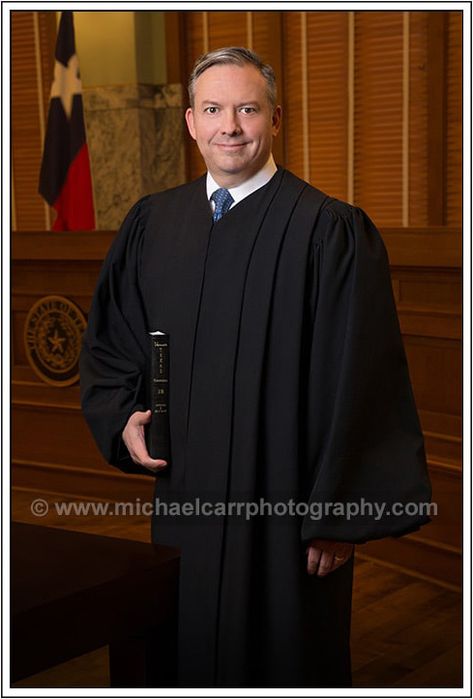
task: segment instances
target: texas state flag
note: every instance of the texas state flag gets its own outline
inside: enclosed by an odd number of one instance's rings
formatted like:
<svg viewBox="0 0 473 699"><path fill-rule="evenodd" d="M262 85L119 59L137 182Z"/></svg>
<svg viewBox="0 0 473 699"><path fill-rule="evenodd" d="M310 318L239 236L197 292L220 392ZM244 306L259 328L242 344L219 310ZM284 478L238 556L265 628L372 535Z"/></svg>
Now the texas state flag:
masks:
<svg viewBox="0 0 473 699"><path fill-rule="evenodd" d="M58 213L52 229L57 231L64 230L95 230L95 222L91 176L88 150L86 139L78 59L75 50L73 15L72 11L62 11L61 16L55 54L54 80L52 84L46 133L39 185L39 192L44 198Z"/></svg>

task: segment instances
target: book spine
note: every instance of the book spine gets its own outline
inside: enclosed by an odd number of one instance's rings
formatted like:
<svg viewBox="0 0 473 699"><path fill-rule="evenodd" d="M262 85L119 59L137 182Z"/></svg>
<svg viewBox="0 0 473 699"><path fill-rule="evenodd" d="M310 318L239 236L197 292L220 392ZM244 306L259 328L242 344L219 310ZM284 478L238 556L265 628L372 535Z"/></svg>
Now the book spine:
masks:
<svg viewBox="0 0 473 699"><path fill-rule="evenodd" d="M152 416L148 434L148 450L151 457L166 460L169 464L170 458L169 400L169 335L163 333L151 338L152 345L151 354L151 404Z"/></svg>

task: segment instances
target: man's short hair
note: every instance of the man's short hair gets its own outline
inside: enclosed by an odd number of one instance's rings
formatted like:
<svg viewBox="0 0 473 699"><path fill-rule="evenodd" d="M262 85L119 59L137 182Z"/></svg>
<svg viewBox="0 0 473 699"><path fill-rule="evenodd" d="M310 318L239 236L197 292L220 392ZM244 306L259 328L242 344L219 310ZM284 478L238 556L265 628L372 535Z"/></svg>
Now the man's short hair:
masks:
<svg viewBox="0 0 473 699"><path fill-rule="evenodd" d="M196 61L189 79L188 86L188 90L191 107L194 107L195 89L195 83L199 76L208 69L215 65L226 65L230 64L242 66L249 64L254 66L261 74L264 78L266 82L268 99L273 108L276 106L277 91L275 75L273 69L269 64L265 64L257 54L250 50L244 47L224 47L205 54L199 57Z"/></svg>

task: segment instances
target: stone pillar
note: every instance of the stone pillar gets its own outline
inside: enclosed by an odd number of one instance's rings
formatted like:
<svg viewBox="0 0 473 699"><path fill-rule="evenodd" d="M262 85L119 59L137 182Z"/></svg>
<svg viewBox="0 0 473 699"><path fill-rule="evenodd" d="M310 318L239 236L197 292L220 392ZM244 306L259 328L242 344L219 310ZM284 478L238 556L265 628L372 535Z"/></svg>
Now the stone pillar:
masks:
<svg viewBox="0 0 473 699"><path fill-rule="evenodd" d="M184 108L182 86L166 84L164 13L149 11L127 12L80 12L74 12L77 48L82 76L84 109L93 181L97 228L103 230L114 230L119 226L130 207L143 195L181 184L185 181L184 124Z"/></svg>
<svg viewBox="0 0 473 699"><path fill-rule="evenodd" d="M83 88L84 108L94 187L95 206L98 229L111 230L118 228L125 214L137 199L146 194L172 187L185 182L185 176L182 91L181 85L150 85L139 84L131 85Z"/></svg>

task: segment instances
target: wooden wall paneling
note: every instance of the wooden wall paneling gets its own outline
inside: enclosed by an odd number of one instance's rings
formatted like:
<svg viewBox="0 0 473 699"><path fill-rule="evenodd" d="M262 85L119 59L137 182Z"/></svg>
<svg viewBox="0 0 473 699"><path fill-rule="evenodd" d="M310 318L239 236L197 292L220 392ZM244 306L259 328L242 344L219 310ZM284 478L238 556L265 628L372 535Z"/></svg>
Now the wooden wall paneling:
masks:
<svg viewBox="0 0 473 699"><path fill-rule="evenodd" d="M462 488L461 469L454 467L450 468L434 461L429 461L429 467L432 483L432 500L437 506L437 515L432 518L432 522L422 531L422 538L435 546L436 542L453 547L460 553L462 545Z"/></svg>
<svg viewBox="0 0 473 699"><path fill-rule="evenodd" d="M187 72L185 62L185 51L184 53L185 39L184 13L177 11L165 11L164 16L165 23L166 51L166 72L167 82L171 84L182 84L184 91L187 87Z"/></svg>
<svg viewBox="0 0 473 699"><path fill-rule="evenodd" d="M276 74L279 100L283 100L282 60L281 50L282 46L283 12L269 11L263 11L259 10L251 12L252 38L252 42L253 50L261 57L263 61L269 63L273 68Z"/></svg>
<svg viewBox="0 0 473 699"><path fill-rule="evenodd" d="M403 13L395 11L380 12L376 11L364 12L355 12L355 123L354 168L355 176L354 199L356 204L365 208L378 226L395 226L402 224L402 145L403 85L402 81Z"/></svg>
<svg viewBox="0 0 473 699"><path fill-rule="evenodd" d="M32 231L15 231L12 237L12 257L14 262L23 262L34 260L60 261L64 260L83 261L97 261L102 262L117 232L113 231L97 231L84 233L75 231L62 232L44 231L36 229Z"/></svg>
<svg viewBox="0 0 473 699"><path fill-rule="evenodd" d="M283 63L282 58L283 36L283 12L269 11L255 11L251 13L252 39L253 50L260 56L265 63L269 63L273 68L276 76L278 104L283 105L284 101ZM284 112L280 131L273 143L273 153L276 162L282 166L286 164L285 143L286 120Z"/></svg>
<svg viewBox="0 0 473 699"><path fill-rule="evenodd" d="M447 81L446 92L447 105L446 122L447 143L446 172L446 202L445 223L450 226L460 226L462 221L462 29L463 13L457 11L447 12L447 41L446 74Z"/></svg>
<svg viewBox="0 0 473 699"><path fill-rule="evenodd" d="M428 44L428 88L427 101L429 118L428 129L428 180L427 184L428 206L427 225L443 225L445 216L446 139L445 129L447 96L446 73L447 33L448 12L429 12L427 32Z"/></svg>
<svg viewBox="0 0 473 699"><path fill-rule="evenodd" d="M410 369L413 377L414 389L418 410L423 410L457 416L461 416L461 341L441 338L434 338L410 335L404 335L404 341Z"/></svg>
<svg viewBox="0 0 473 699"><path fill-rule="evenodd" d="M418 573L458 587L461 583L462 479L462 403L461 386L462 364L462 271L461 230L437 226L427 228L381 229L388 249L395 296L414 392L424 435L426 451L433 490L433 500L438 506L438 514L428 526L402 540L387 540L372 542L360 548L360 552L395 567L407 568L414 567Z"/></svg>
<svg viewBox="0 0 473 699"><path fill-rule="evenodd" d="M80 400L80 391L79 384L67 386L60 389L56 386L51 385L39 381L36 376L35 382L19 382L15 381L15 392L14 399L21 404L31 404L35 405L52 404L57 404L65 408L76 408Z"/></svg>
<svg viewBox="0 0 473 699"><path fill-rule="evenodd" d="M455 469L459 476L461 465L461 365L462 359L461 346L462 324L461 310L462 298L462 282L460 269L436 268L393 268L392 273L395 284L397 306L415 394L425 438L427 453L431 461Z"/></svg>
<svg viewBox="0 0 473 699"><path fill-rule="evenodd" d="M22 400L13 398L12 424L12 447L14 460L27 461L31 460L44 463L57 464L66 464L71 467L91 469L99 466L106 468L103 460L100 456L82 415L79 403L72 406L61 404L60 388L59 387L56 402L36 403L31 399Z"/></svg>
<svg viewBox="0 0 473 699"><path fill-rule="evenodd" d="M209 38L209 52L221 47L230 46L247 46L247 23L246 12L236 10L231 11L210 11L207 13Z"/></svg>
<svg viewBox="0 0 473 699"><path fill-rule="evenodd" d="M182 88L182 106L184 110L188 105L188 78L186 46L185 12L180 11L165 11L164 15L165 23L166 65L166 79L168 84L180 84ZM184 124L182 132L185 145L185 156L184 160L185 176L186 181L191 180L191 172L189 152L191 145L191 139L187 132L187 128Z"/></svg>
<svg viewBox="0 0 473 699"><path fill-rule="evenodd" d="M409 196L408 205L408 221L410 227L424 227L428 225L437 223L436 219L429 220L430 203L428 196L428 180L431 173L429 166L429 158L432 152L428 137L432 122L427 95L428 91L428 85L434 82L433 75L437 75L437 71L432 68L428 52L428 29L430 17L434 13L418 11L409 12L409 101L408 128L409 132L408 155L409 160L408 181Z"/></svg>
<svg viewBox="0 0 473 699"><path fill-rule="evenodd" d="M12 282L13 288L12 311L12 341L13 375L14 380L38 382L37 377L28 363L24 347L23 334L24 323L30 309L39 298L51 294L65 295L76 303L87 314L99 271L104 257L117 233L108 231L90 233L72 232L65 234L61 232L22 231L14 233L12 237L12 255L13 259Z"/></svg>
<svg viewBox="0 0 473 699"><path fill-rule="evenodd" d="M189 74L196 59L205 52L204 39L204 24L203 13L199 11L183 11L181 14L183 18L185 42L184 48L186 74Z"/></svg>
<svg viewBox="0 0 473 699"><path fill-rule="evenodd" d="M382 236L388 250L390 265L395 266L404 266L452 268L460 269L462 265L462 247L461 230L457 228L434 227L424 228L386 228L382 227Z"/></svg>
<svg viewBox="0 0 473 699"><path fill-rule="evenodd" d="M132 502L139 498L142 503L152 501L154 488L154 477L124 474L106 465L103 470L95 469L77 469L66 465L41 463L30 460L26 461L14 460L12 464L12 481L14 490L31 491L31 502L43 492L49 495L53 493L59 495L54 501L66 501L70 498L81 498L89 500L104 500L120 502ZM77 515L72 515L75 519Z"/></svg>
<svg viewBox="0 0 473 699"><path fill-rule="evenodd" d="M13 364L12 369L12 433L13 483L17 486L72 493L84 493L84 483L93 471L103 475L94 482L100 490L94 493L98 497L110 497L109 487L111 479L120 473L106 464L95 445L81 412L78 385L65 387L49 386L40 380L28 363L24 347L23 333L27 313L34 303L43 296L51 294L65 295L77 304L87 314L102 262L116 232L75 232L61 233L29 231L12 233L13 272L12 327Z"/></svg>
<svg viewBox="0 0 473 699"><path fill-rule="evenodd" d="M11 16L11 96L12 118L11 128L15 226L23 230L44 229L47 222L47 212L49 208L38 193L38 186L43 144L43 135L47 119L50 90L53 76L56 27L55 12L40 12L12 11Z"/></svg>
<svg viewBox="0 0 473 699"><path fill-rule="evenodd" d="M12 157L15 199L15 215L16 225L22 229L42 229L46 226L45 205L37 190L41 159L42 145L40 125L40 112L36 66L34 12L14 11L11 15L11 113Z"/></svg>
<svg viewBox="0 0 473 699"><path fill-rule="evenodd" d="M54 74L55 56L55 49L57 30L56 11L41 11L36 13L38 21L39 37L40 68L41 74L44 116L46 122L49 109L49 98Z"/></svg>
<svg viewBox="0 0 473 699"><path fill-rule="evenodd" d="M13 305L13 311L19 310L17 302L26 297L35 300L30 289L34 288L40 293L51 293L46 290L62 289L62 295L75 298L77 303L83 305L85 301L84 289L94 288L101 263L93 261L88 263L68 261L60 264L49 263L45 261L38 260L35 264L26 262L18 266L15 272L15 283L19 285L15 290L15 301ZM22 310L27 310L23 306Z"/></svg>
<svg viewBox="0 0 473 699"><path fill-rule="evenodd" d="M283 105L283 119L287 122L284 134L284 144L286 167L299 177L304 178L304 158L302 133L303 127L302 73L301 68L302 62L301 39L301 13L289 11L283 13L283 50L282 54L283 68L283 82L285 87Z"/></svg>
<svg viewBox="0 0 473 699"><path fill-rule="evenodd" d="M461 332L461 315L458 313L455 314L448 311L434 310L422 310L415 307L413 308L403 308L399 312L401 327L404 335L416 333L420 334L424 337L441 337L458 340Z"/></svg>
<svg viewBox="0 0 473 699"><path fill-rule="evenodd" d="M461 275L459 271L446 269L432 270L428 269L418 270L399 269L394 268L392 274L398 285L398 294L397 305L403 332L407 335L415 334L433 338L443 338L460 341L462 330L462 318L461 309L462 287Z"/></svg>
<svg viewBox="0 0 473 699"><path fill-rule="evenodd" d="M33 371L27 362L26 355L23 344L23 327L28 311L40 297L50 294L59 294L66 295L79 305L83 312L87 313L99 270L105 255L116 233L108 231L90 233L72 232L44 232L36 231L15 231L12 237L12 256L13 260L12 279L13 290L12 309L12 332L13 378L20 380L37 380Z"/></svg>
<svg viewBox="0 0 473 699"><path fill-rule="evenodd" d="M29 364L24 345L24 330L27 316L34 303L44 296L51 294L59 294L73 300L86 315L89 308L93 289L95 285L99 269L98 265L84 271L79 264L79 270L72 265L64 265L65 268L59 270L57 264L48 275L47 268L44 264L39 272L35 270L31 271L30 276L31 283L37 283L37 292L15 291L12 303L12 332L13 380L40 381ZM19 270L16 276L21 284L21 278L27 275L32 268L28 266L23 270ZM92 287L91 291L87 291L85 286L90 283Z"/></svg>
<svg viewBox="0 0 473 699"><path fill-rule="evenodd" d="M307 12L308 60L308 101L310 136L310 181L317 187L340 199L346 200L348 195L347 170L348 133L347 129L348 111L348 94L347 90L348 72L348 12Z"/></svg>
<svg viewBox="0 0 473 699"><path fill-rule="evenodd" d="M429 420L433 417L437 420L441 420L446 424L451 419L451 415L444 413L435 413L421 409L419 412L421 424L423 425L423 429L426 451L429 456L429 462L439 467L451 468L458 468L458 477L462 476L460 472L462 457L462 439L461 434L457 436L444 431L436 432L429 430L428 425ZM461 416L452 416L460 418Z"/></svg>
<svg viewBox="0 0 473 699"><path fill-rule="evenodd" d="M407 26L403 12L360 12L354 13L355 19L355 124L354 133L355 201L366 209L378 225L383 227L403 224L403 191L407 193L407 226L441 225L447 217L449 226L460 224L461 186L461 12L409 12ZM302 178L306 173L304 162L309 157L311 182L337 196L347 198L347 187L340 184L347 176L347 122L341 124L336 139L323 139L324 125L328 121L327 133L335 127L343 113L346 117L347 85L345 60L347 47L346 12L283 12L283 28L282 69L286 94L284 99L286 165ZM308 154L304 150L304 123L302 47L302 15L306 19L309 60L308 83L310 120ZM442 189L448 190L449 216L442 216ZM407 74L403 77L403 47L406 39L408 50ZM324 76L331 71L335 73L324 86ZM403 176L403 165L407 160L407 182ZM446 129L448 133L448 160L446 164ZM403 145L403 132L409 137ZM325 121L324 111L332 116ZM331 151L326 156L323 148Z"/></svg>
<svg viewBox="0 0 473 699"><path fill-rule="evenodd" d="M437 514L433 515L430 523L411 535L399 539L391 538L369 542L357 548L356 552L397 568L415 570L417 574L460 588L462 583L462 482L460 469L429 459L429 471L432 484L432 502L436 504Z"/></svg>
<svg viewBox="0 0 473 699"><path fill-rule="evenodd" d="M185 41L185 66L187 75L190 75L194 64L197 58L204 53L204 21L203 12L185 11L183 14ZM187 171L189 180L193 180L206 172L205 164L202 158L195 142L188 133L186 127L185 134Z"/></svg>

